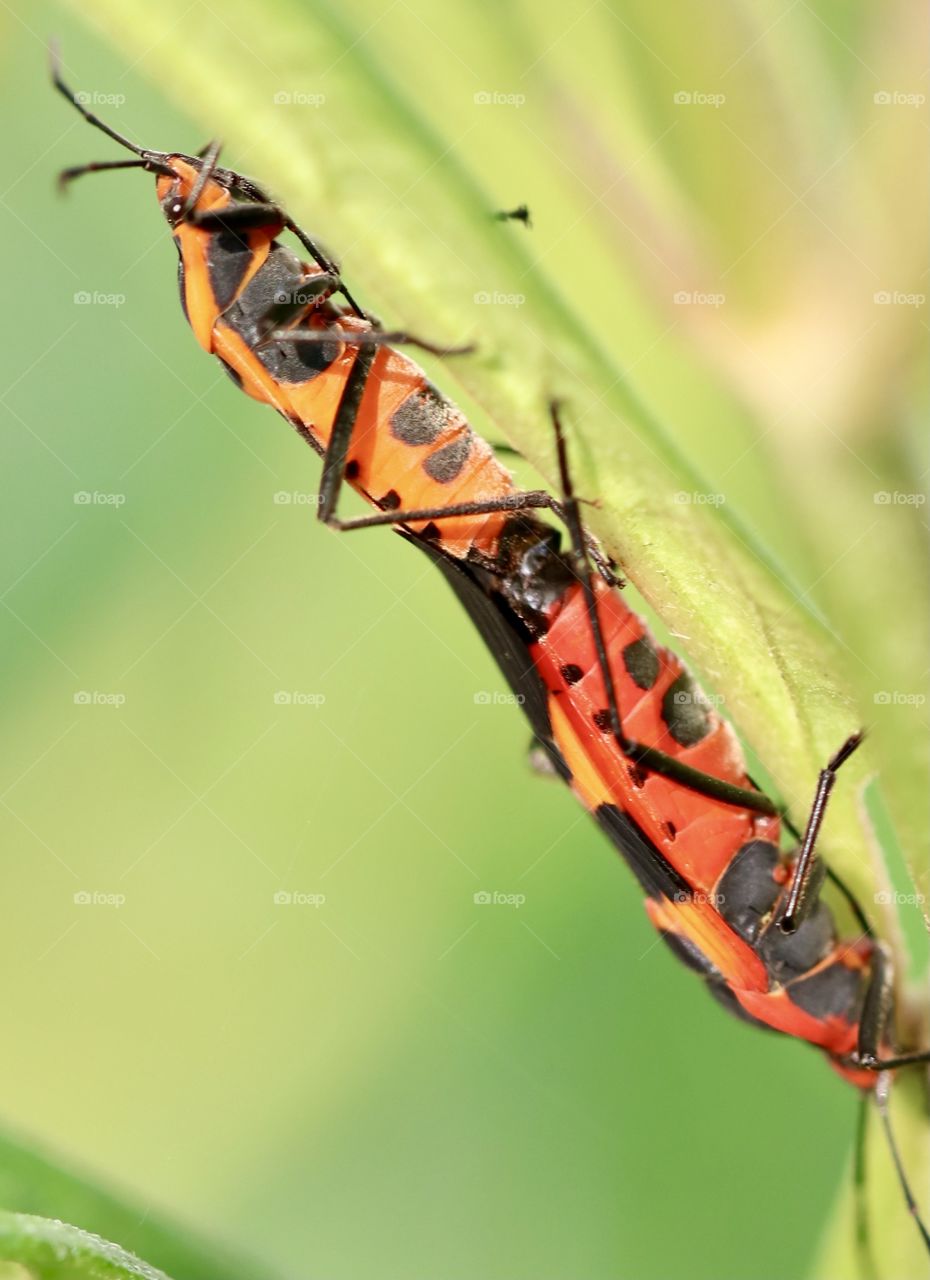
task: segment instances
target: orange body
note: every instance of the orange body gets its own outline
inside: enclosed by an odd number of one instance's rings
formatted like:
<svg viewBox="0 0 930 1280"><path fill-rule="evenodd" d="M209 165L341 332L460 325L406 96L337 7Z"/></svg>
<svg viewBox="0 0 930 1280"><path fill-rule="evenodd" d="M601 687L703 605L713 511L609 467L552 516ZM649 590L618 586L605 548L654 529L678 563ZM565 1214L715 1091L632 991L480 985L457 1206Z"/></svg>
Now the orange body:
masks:
<svg viewBox="0 0 930 1280"><path fill-rule="evenodd" d="M267 292L270 303L321 276L321 268L303 263L276 240L284 224L280 220L227 237L223 246L215 230L203 230L185 219L173 227L181 265L181 289L187 317L201 346L218 357L246 393L276 409L321 449L326 448L341 398L359 350L348 343L328 343L326 366L306 375L313 362L281 361L281 346L258 349L248 326L261 319L260 291L271 276L276 286ZM459 409L437 391L417 364L395 348L377 351L353 427L345 479L365 498L381 509L427 509L497 499L516 492L514 481L486 443L474 434ZM452 556L494 560L506 513L445 519L435 531L436 541ZM371 329L370 322L347 314L330 302L322 300L287 322L293 327L357 332ZM159 176L156 186L161 204L184 203L197 177L190 164L175 160L176 177ZM196 203L197 212L219 212L230 203L229 191L213 180L207 182ZM421 533L426 522L407 526Z"/></svg>
<svg viewBox="0 0 930 1280"><path fill-rule="evenodd" d="M726 876L740 850L759 840L779 847L781 819L721 802L659 774L642 771L624 755L609 728L605 712L607 700L580 588L574 585L550 610L546 631L529 650L547 692L553 739L570 773L572 788L592 814L609 805L634 816L642 833L692 889L688 896L646 897L647 915L662 935L688 943L707 963L707 975L724 983L744 1013L769 1028L803 1039L826 1051L842 1075L862 1088L874 1087L875 1074L838 1063L857 1048L859 1010L870 979L873 944L866 937L851 945L830 934L817 961L796 978L780 983L760 951L730 926L721 896ZM634 740L735 785L751 788L739 742L674 654L655 643L641 618L628 608L620 593L595 580L598 610L625 732ZM841 1011L820 1016L802 1007L795 984L829 973L828 981L840 980L853 993ZM783 861L773 870L773 901L790 874L790 864Z"/></svg>

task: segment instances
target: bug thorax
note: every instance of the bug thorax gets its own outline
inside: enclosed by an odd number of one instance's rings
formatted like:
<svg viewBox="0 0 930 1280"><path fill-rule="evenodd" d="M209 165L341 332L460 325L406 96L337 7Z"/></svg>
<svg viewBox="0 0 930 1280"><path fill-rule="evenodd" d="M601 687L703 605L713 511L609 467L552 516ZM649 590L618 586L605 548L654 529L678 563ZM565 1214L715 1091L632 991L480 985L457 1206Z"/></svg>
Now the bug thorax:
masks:
<svg viewBox="0 0 930 1280"><path fill-rule="evenodd" d="M508 522L500 541L500 561L506 567L501 579L501 592L521 618L530 625L545 629L545 616L549 608L563 597L567 586L575 577L569 558L561 549L561 536L558 530L528 516L522 516Z"/></svg>

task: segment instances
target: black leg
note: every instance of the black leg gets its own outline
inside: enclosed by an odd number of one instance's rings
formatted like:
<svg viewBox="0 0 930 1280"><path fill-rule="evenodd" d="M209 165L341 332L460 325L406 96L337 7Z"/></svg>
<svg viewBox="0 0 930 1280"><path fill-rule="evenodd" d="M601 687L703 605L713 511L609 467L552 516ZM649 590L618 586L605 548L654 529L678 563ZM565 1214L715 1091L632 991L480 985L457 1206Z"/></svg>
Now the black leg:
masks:
<svg viewBox="0 0 930 1280"><path fill-rule="evenodd" d="M227 229L237 231L266 226L278 222L283 225L283 215L275 204L242 201L232 203L221 209L191 212L187 218L188 223L207 231L222 230Z"/></svg>
<svg viewBox="0 0 930 1280"><path fill-rule="evenodd" d="M784 899L776 924L784 933L793 933L804 918L806 908L815 901L817 885L814 875L815 866L816 844L839 768L846 762L863 741L862 732L850 736L820 773L816 792L810 811L803 840L795 864L791 881Z"/></svg>
<svg viewBox="0 0 930 1280"><path fill-rule="evenodd" d="M875 1091L875 1099L904 1198L909 1212L914 1220L928 1253L930 1253L930 1234L923 1220L908 1180L894 1136L890 1118L888 1100L892 1076L885 1070L879 1076Z"/></svg>
<svg viewBox="0 0 930 1280"><path fill-rule="evenodd" d="M401 330L389 332L378 329L359 332L347 331L337 327L326 329L276 329L268 334L264 342L291 342L296 344L313 345L335 340L361 347L366 346L373 347L407 345L414 346L431 354L442 357L471 354L475 349L474 344L458 346L440 346Z"/></svg>
<svg viewBox="0 0 930 1280"><path fill-rule="evenodd" d="M551 402L550 411L556 436L558 460L562 489L561 512L570 536L577 568L577 577L583 592L598 661L605 687L611 729L621 751L632 761L721 802L772 815L777 814L777 806L761 792L740 787L702 772L658 750L633 741L624 733L616 691L604 641L593 584L589 544L581 521L579 501L574 492L568 465L566 445L557 403Z"/></svg>
<svg viewBox="0 0 930 1280"><path fill-rule="evenodd" d="M868 1206L866 1194L866 1173L868 1110L868 1095L862 1094L858 1100L853 1163L853 1191L856 1246L859 1257L862 1280L877 1280L877 1276L871 1242Z"/></svg>
<svg viewBox="0 0 930 1280"><path fill-rule="evenodd" d="M502 512L549 508L551 504L551 496L544 491L526 491L506 495L500 498L421 509L384 511L376 514L346 521L329 518L326 522L340 531L350 531L358 529L431 520L436 521L451 518L492 514Z"/></svg>
<svg viewBox="0 0 930 1280"><path fill-rule="evenodd" d="M360 348L347 378L337 410L330 438L325 453L320 485L320 503L318 509L318 518L325 523L331 524L344 480L349 447L353 430L371 369L377 354L377 347L370 346Z"/></svg>
<svg viewBox="0 0 930 1280"><path fill-rule="evenodd" d="M301 278L291 295L279 295L280 299L271 306L260 319L257 326L263 336L252 346L255 351L275 342L286 341L287 330L278 327L319 307L340 289L340 277L324 272ZM336 330L330 329L328 333L338 341L344 340Z"/></svg>
<svg viewBox="0 0 930 1280"><path fill-rule="evenodd" d="M216 168L222 145L221 140L213 140L208 145L203 155L203 162L195 182L182 208L180 218L189 219Z"/></svg>
<svg viewBox="0 0 930 1280"><path fill-rule="evenodd" d="M308 252L316 263L326 272L336 275L341 276L339 268L305 232L288 215L282 215L285 219L285 225L296 237ZM344 284L340 284L340 291L352 309L359 318L369 319L368 315L359 305Z"/></svg>

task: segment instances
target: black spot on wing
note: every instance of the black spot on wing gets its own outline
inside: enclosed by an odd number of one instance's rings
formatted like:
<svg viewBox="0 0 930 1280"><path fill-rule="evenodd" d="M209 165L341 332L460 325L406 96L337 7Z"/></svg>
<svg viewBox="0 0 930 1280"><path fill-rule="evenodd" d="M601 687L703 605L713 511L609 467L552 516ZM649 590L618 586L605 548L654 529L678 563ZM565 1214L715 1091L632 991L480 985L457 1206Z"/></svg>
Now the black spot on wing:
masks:
<svg viewBox="0 0 930 1280"><path fill-rule="evenodd" d="M560 673L566 684L570 686L579 682L583 675L582 669L579 665L572 663L564 664L560 669Z"/></svg>
<svg viewBox="0 0 930 1280"><path fill-rule="evenodd" d="M448 484L459 477L467 461L472 447L472 433L466 429L456 438L424 460L423 469L430 478L441 484Z"/></svg>
<svg viewBox="0 0 930 1280"><path fill-rule="evenodd" d="M667 689L662 701L662 717L673 739L682 746L689 747L696 745L706 736L710 727L710 711L688 672L683 672Z"/></svg>
<svg viewBox="0 0 930 1280"><path fill-rule="evenodd" d="M784 985L809 972L827 956L835 944L836 936L832 914L824 902L820 902L808 917L804 919L794 933L786 934L777 927L769 927L756 947L774 981Z"/></svg>
<svg viewBox="0 0 930 1280"><path fill-rule="evenodd" d="M294 254L283 245L275 244L261 267L234 303L225 310L224 318L249 347L254 347L265 332L266 318L284 297L291 297L300 289L304 276L303 268ZM284 341L261 347L255 352L262 364L276 381L292 384L306 383L331 366L343 349L339 339L319 343L296 343Z"/></svg>
<svg viewBox="0 0 930 1280"><path fill-rule="evenodd" d="M448 403L437 389L430 383L426 382L410 394L392 414L389 421L391 435L402 443L412 446L423 446L435 442L448 424Z"/></svg>
<svg viewBox="0 0 930 1280"><path fill-rule="evenodd" d="M773 873L780 860L778 847L769 841L753 840L741 847L717 883L716 892L721 913L729 925L745 940L751 943L758 937L763 922L773 908L783 888L773 879Z"/></svg>
<svg viewBox="0 0 930 1280"><path fill-rule="evenodd" d="M352 481L358 478L360 471L360 465L357 460L350 459L346 464L345 471L345 476L347 480Z"/></svg>
<svg viewBox="0 0 930 1280"><path fill-rule="evenodd" d="M623 651L623 659L626 670L637 687L647 691L653 687L658 677L660 667L658 655L647 638L643 637L626 646Z"/></svg>
<svg viewBox="0 0 930 1280"><path fill-rule="evenodd" d="M394 511L399 509L401 505L401 499L396 490L391 489L379 500L378 505L382 510L389 511Z"/></svg>
<svg viewBox="0 0 930 1280"><path fill-rule="evenodd" d="M252 252L247 234L225 228L212 233L209 238L207 250L207 266L211 286L219 309L223 310L231 303L244 279L252 258Z"/></svg>
<svg viewBox="0 0 930 1280"><path fill-rule="evenodd" d="M822 1019L833 1016L842 1018L854 1024L858 1021L865 993L866 975L837 961L826 966L812 975L792 983L788 990L792 1002L815 1018Z"/></svg>
<svg viewBox="0 0 930 1280"><path fill-rule="evenodd" d="M611 732L611 714L609 709L603 709L596 712L592 717L594 725L600 732L605 733Z"/></svg>

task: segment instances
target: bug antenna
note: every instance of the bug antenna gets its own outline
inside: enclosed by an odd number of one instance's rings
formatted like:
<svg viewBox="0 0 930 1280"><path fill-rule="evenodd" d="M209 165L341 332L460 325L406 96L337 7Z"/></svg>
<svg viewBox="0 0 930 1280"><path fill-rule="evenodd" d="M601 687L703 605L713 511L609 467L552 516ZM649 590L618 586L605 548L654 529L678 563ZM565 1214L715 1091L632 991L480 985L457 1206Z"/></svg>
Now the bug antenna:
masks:
<svg viewBox="0 0 930 1280"><path fill-rule="evenodd" d="M875 1099L891 1155L908 1209L916 1224L928 1253L930 1253L930 1234L922 1217L910 1186L894 1136L889 1113L889 1096L892 1078L891 1071L884 1071L879 1074L875 1090Z"/></svg>
<svg viewBox="0 0 930 1280"><path fill-rule="evenodd" d="M80 97L62 80L60 50L57 39L52 39L49 43L49 53L51 76L55 88L70 102L86 121L103 132L121 146L144 160L151 154L113 129L86 108Z"/></svg>

